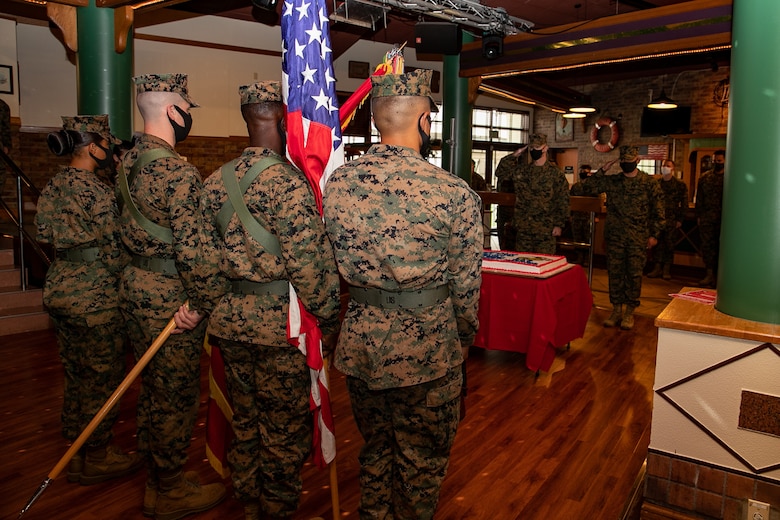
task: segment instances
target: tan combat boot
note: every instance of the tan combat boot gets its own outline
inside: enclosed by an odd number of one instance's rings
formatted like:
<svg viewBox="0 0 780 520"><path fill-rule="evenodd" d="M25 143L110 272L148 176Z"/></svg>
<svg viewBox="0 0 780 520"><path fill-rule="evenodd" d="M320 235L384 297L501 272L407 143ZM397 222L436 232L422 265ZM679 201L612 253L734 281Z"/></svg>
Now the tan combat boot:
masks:
<svg viewBox="0 0 780 520"><path fill-rule="evenodd" d="M80 481L81 474L83 470L84 460L84 450L82 449L77 451L75 455L70 460L67 472L67 481L75 483Z"/></svg>
<svg viewBox="0 0 780 520"><path fill-rule="evenodd" d="M624 330L631 330L634 325L634 319L633 314L635 307L628 305L626 307L621 320L620 328Z"/></svg>
<svg viewBox="0 0 780 520"><path fill-rule="evenodd" d="M669 263L664 263L662 277L665 280L670 280L671 278L671 272L670 274L671 264Z"/></svg>
<svg viewBox="0 0 780 520"><path fill-rule="evenodd" d="M150 475L147 479L144 496L142 513L146 517L154 518L155 512L158 494L158 485L157 478L150 473ZM199 483L199 477L196 471L188 471L183 474L184 479L190 482L197 484Z"/></svg>
<svg viewBox="0 0 780 520"><path fill-rule="evenodd" d="M183 477L181 470L160 472L157 500L155 508L155 520L177 520L191 514L205 511L219 504L226 497L226 490L224 484L218 483L203 485L191 482Z"/></svg>
<svg viewBox="0 0 780 520"><path fill-rule="evenodd" d="M616 304L613 308L611 315L603 323L603 327L613 327L620 323L622 316L622 312L623 308L622 304Z"/></svg>
<svg viewBox="0 0 780 520"><path fill-rule="evenodd" d="M662 274L662 267L660 263L656 263L654 269L650 272L647 275L648 278L657 278L661 276Z"/></svg>
<svg viewBox="0 0 780 520"><path fill-rule="evenodd" d="M714 286L715 280L714 275L714 271L711 269L707 269L705 277L698 282L699 287L707 287Z"/></svg>
<svg viewBox="0 0 780 520"><path fill-rule="evenodd" d="M111 479L129 475L133 473L142 467L143 462L137 453L128 454L124 453L119 447L111 445L94 448L86 447L83 467L79 479L80 485L91 485L103 482Z"/></svg>

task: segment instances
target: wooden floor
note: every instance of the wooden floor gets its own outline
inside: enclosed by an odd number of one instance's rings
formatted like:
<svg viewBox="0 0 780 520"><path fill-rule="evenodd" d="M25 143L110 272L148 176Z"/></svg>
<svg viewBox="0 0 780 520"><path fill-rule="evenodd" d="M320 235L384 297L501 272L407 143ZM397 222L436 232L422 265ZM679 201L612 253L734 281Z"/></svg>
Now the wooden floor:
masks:
<svg viewBox="0 0 780 520"><path fill-rule="evenodd" d="M657 332L651 316L637 316L634 331L602 328L608 311L594 307L584 338L573 342L570 350L561 350L550 372L537 377L525 368L523 354L474 349L468 363L469 391L466 416L459 429L436 516L438 520L482 519L489 520L602 520L619 519L646 456L649 437ZM39 332L5 337L0 346L2 391L0 433L4 450L0 472L0 519L14 519L67 448L60 435L59 413L62 400L62 376L53 332ZM24 519L139 519L145 478L142 472L124 479L88 487L70 484L62 473L25 515ZM342 518L358 518L357 452L362 442L352 420L343 377L334 370L332 380L338 449L337 464ZM297 518L332 517L328 472L308 464L304 471L305 492ZM206 381L204 369L202 401L186 469L198 470L202 483L218 480L204 458ZM117 443L126 448L134 448L134 410L137 388L135 384L122 401L120 422L115 429ZM219 508L190 518L231 520L243 518L241 505L230 496Z"/></svg>

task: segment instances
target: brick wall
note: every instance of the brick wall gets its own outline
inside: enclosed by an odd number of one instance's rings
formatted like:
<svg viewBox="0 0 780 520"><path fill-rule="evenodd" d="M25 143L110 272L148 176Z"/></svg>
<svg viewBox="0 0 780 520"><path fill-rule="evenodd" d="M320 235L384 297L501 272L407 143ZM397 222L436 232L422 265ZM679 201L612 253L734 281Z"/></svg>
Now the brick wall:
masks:
<svg viewBox="0 0 780 520"><path fill-rule="evenodd" d="M770 517L763 520L780 520L780 485L727 470L679 458L665 454L650 452L647 458L644 498L645 503L653 504L682 515L669 515L668 518L681 518L706 519L745 520L747 512L747 500L752 499L771 504Z"/></svg>
<svg viewBox="0 0 780 520"><path fill-rule="evenodd" d="M595 85L588 85L577 89L589 94L598 111L574 122L574 141L555 141L555 113L548 110L535 110L534 130L547 134L550 148L579 148L579 163L589 163L595 170L607 161L617 157L617 151L602 154L594 149L589 138L594 124L600 117L610 117L618 121L620 136L617 147L628 144L638 145L663 143L671 146L674 140L670 138L659 137L645 138L640 137L640 127L642 110L651 99L649 89L654 97L659 96L662 86L662 77L634 79ZM728 77L729 68L721 68L717 71L686 71L679 75L669 74L663 81L663 87L667 95L673 98L679 105L692 106L691 129L695 134L725 134L727 129L727 107L717 106L713 101L713 92L720 81ZM686 158L682 157L682 147L678 143L676 155L674 159L680 170ZM673 96L671 90L676 77Z"/></svg>

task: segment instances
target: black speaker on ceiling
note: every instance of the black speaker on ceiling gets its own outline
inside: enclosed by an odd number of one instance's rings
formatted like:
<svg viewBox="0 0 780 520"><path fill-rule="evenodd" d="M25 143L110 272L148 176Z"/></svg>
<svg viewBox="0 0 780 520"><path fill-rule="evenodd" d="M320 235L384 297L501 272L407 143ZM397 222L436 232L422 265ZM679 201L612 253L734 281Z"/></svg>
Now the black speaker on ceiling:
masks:
<svg viewBox="0 0 780 520"><path fill-rule="evenodd" d="M482 36L482 53L483 57L489 60L497 59L503 55L503 36L498 34L487 33Z"/></svg>
<svg viewBox="0 0 780 520"><path fill-rule="evenodd" d="M459 25L445 22L418 22L415 27L415 49L417 54L442 54L455 55L460 53L462 44L462 30Z"/></svg>

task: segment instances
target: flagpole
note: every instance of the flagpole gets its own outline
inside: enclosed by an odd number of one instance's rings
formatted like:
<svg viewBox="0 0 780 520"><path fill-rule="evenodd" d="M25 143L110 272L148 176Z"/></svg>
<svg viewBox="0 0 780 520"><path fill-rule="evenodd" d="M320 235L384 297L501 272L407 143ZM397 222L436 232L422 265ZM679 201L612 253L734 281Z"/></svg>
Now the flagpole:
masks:
<svg viewBox="0 0 780 520"><path fill-rule="evenodd" d="M168 338L176 326L173 317L154 341L150 347L139 360L113 393L62 457L49 473L24 507L20 512L17 519L21 518L37 500L60 473L82 446L111 409L122 396Z"/></svg>

